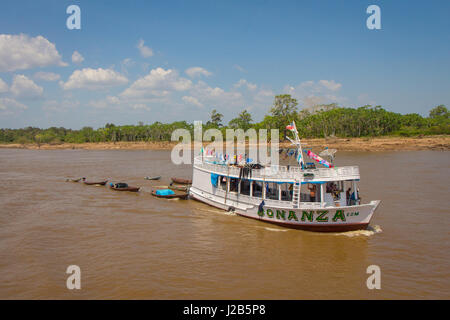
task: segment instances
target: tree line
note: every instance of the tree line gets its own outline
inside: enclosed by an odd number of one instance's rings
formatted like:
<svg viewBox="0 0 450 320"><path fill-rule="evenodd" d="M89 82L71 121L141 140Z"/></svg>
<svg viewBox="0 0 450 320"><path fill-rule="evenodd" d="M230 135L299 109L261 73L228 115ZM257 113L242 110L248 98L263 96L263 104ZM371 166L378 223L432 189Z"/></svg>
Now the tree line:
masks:
<svg viewBox="0 0 450 320"><path fill-rule="evenodd" d="M280 139L284 140L287 134L286 126L295 120L300 137L309 138L344 137L371 137L392 135L407 136L450 134L449 111L443 104L430 109L428 117L423 117L417 113L403 114L388 111L380 106L365 105L357 108L341 107L336 104L318 105L312 108L299 110L297 100L286 94L276 96L272 107L261 122L254 122L248 110L244 110L226 125L222 123L224 117L216 110L212 110L210 120L203 124L203 129L216 128L222 130L225 138L225 129L230 128L235 129L240 128L246 130L253 128L257 131L261 129L280 129ZM117 126L108 122L104 127L96 129L85 127L79 130L53 127L45 129L30 127L19 129L0 129L0 143L17 143L21 144L32 143L40 144L45 143L55 144L67 143L138 141L170 141L172 132L176 129L182 128L190 131L193 138L194 125L185 121L178 121L171 123L165 123L157 122L147 125L140 121L137 125L129 125Z"/></svg>

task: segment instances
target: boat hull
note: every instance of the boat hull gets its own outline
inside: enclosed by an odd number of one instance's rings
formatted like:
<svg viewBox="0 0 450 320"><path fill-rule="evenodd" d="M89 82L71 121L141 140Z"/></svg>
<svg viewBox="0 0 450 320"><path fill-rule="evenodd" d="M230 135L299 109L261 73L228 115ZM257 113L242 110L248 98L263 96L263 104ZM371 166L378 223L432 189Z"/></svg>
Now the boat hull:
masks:
<svg viewBox="0 0 450 320"><path fill-rule="evenodd" d="M171 199L179 199L186 200L189 196L189 194L187 193L176 192L175 194L169 195L158 195L155 190L152 190L151 194L156 197L158 198Z"/></svg>
<svg viewBox="0 0 450 320"><path fill-rule="evenodd" d="M190 188L190 197L220 209L234 212L238 215L289 228L319 232L341 232L367 229L373 214L380 202L381 201L373 201L367 204L343 207L306 208L293 208L268 206L264 206L260 209L258 205L243 203L233 200L226 200L195 188Z"/></svg>
<svg viewBox="0 0 450 320"><path fill-rule="evenodd" d="M192 184L192 180L188 179L176 178L174 177L170 179L173 181L171 182L183 185L188 185Z"/></svg>
<svg viewBox="0 0 450 320"><path fill-rule="evenodd" d="M103 186L106 185L107 181L106 179L106 181L96 182L92 182L86 181L82 182L86 185L99 185Z"/></svg>
<svg viewBox="0 0 450 320"><path fill-rule="evenodd" d="M110 187L112 190L119 191L137 192L140 190L140 187L128 187L122 188Z"/></svg>

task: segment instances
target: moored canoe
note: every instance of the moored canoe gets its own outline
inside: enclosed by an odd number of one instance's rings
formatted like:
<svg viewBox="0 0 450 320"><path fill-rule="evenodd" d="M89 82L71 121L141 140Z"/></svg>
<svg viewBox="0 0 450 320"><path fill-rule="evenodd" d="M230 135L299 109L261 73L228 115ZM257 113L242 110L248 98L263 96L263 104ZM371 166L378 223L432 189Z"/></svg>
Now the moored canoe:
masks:
<svg viewBox="0 0 450 320"><path fill-rule="evenodd" d="M192 184L192 180L188 179L187 179L172 177L171 179L173 183L181 184L185 185L190 184Z"/></svg>

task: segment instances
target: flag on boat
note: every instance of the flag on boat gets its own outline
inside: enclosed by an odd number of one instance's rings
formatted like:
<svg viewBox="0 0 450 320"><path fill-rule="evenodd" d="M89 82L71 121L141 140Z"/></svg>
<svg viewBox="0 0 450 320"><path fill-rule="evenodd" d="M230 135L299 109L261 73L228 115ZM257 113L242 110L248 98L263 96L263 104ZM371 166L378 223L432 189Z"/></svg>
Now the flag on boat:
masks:
<svg viewBox="0 0 450 320"><path fill-rule="evenodd" d="M295 131L295 123L293 122L287 126L286 125L286 129L291 131Z"/></svg>

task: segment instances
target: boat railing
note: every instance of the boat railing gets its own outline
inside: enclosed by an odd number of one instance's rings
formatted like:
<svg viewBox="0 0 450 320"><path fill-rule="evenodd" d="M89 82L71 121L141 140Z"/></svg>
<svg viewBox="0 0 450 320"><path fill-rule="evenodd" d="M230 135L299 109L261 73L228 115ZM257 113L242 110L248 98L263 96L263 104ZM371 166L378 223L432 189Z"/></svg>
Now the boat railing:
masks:
<svg viewBox="0 0 450 320"><path fill-rule="evenodd" d="M251 175L252 179L270 180L271 179L297 179L304 180L305 174L310 174L314 180L322 179L329 180L346 178L344 179L360 179L359 166L350 166L326 168L307 169L303 170L299 167L295 166L291 167L279 165L271 165L260 169L253 169ZM240 171L240 167L231 166L226 164L216 163L208 161L204 161L200 158L195 158L193 166L227 176L229 175L234 176L239 176Z"/></svg>
<svg viewBox="0 0 450 320"><path fill-rule="evenodd" d="M257 205L262 202L263 199L260 197L255 197L235 192L228 192L228 193L223 190L219 189L216 189L215 194L216 195L225 198L225 194L228 200L229 199L235 201L242 201L243 203ZM265 205L271 206L288 207L292 207L292 201L269 199L265 198L267 199L264 199Z"/></svg>
<svg viewBox="0 0 450 320"><path fill-rule="evenodd" d="M322 208L322 203L320 202L300 202L300 208Z"/></svg>

